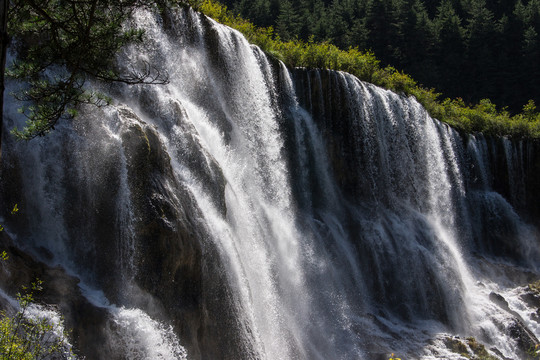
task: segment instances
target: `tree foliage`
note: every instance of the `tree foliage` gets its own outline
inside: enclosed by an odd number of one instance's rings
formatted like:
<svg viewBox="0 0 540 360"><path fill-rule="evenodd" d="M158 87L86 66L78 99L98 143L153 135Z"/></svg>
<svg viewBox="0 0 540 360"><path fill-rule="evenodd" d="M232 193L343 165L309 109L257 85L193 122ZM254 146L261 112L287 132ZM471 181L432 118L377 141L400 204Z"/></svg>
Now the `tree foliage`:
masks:
<svg viewBox="0 0 540 360"><path fill-rule="evenodd" d="M225 24L240 30L253 43L290 66L316 67L347 71L364 80L417 98L433 116L464 131L482 131L489 134L540 137L540 116L535 108L522 113L523 105L516 106L516 98L531 95L533 105L540 91L531 91L539 87L538 37L534 35L540 31L540 1L516 2L514 7L500 1L488 2L484 0L442 0L434 2L415 0L225 0L234 8L247 12L262 22L276 26L258 27L238 16L216 1L208 0L116 0L12 0L9 29L16 41L17 61L9 67L8 74L25 85L14 95L28 105L20 109L28 119L27 128L13 131L19 138L28 139L45 134L52 129L59 119L75 117L78 104L88 103L100 106L108 103L109 99L85 88L85 82L92 78L108 82L143 83L164 83L168 79L148 64L133 64L131 72L122 72L115 62L116 54L127 43L141 41L145 34L141 30L125 27L126 21L137 7L146 6L161 8L173 5L189 5ZM487 97L493 95L492 100L500 98L512 106L497 108ZM409 67L415 74L416 81L401 69ZM442 93L418 84L435 84ZM519 85L509 86L507 81L520 81ZM514 76L516 71L527 71L526 75ZM509 48L516 53L506 53Z"/></svg>
<svg viewBox="0 0 540 360"><path fill-rule="evenodd" d="M406 95L415 96L433 117L437 118L464 132L481 132L491 135L540 138L540 115L536 110L533 99L527 104L525 113L513 115L505 108L498 108L490 99L480 99L476 104L470 105L461 97L441 99L441 93L419 85L414 79L402 71L390 66L385 66L377 59L372 51L361 51L356 46L343 50L329 42L316 42L313 35L307 41L297 38L284 42L273 27L261 28L228 10L225 6L213 0L205 0L192 5L198 10L220 22L241 31L248 39L270 55L275 57L291 67L326 68L348 72L363 80ZM465 33L457 12L453 8L452 1L445 0L435 11L441 19L440 24L444 24L441 29L433 28L434 34L444 34L449 44L454 44L455 61L459 60L459 53ZM426 18L415 16L410 17L409 23L414 27L427 21ZM446 74L450 79L461 71L456 67ZM416 39L421 43L430 43L431 35L423 39ZM415 7L427 9L422 6L418 0ZM314 0L315 3L321 4L320 0ZM404 23L403 28L408 26Z"/></svg>
<svg viewBox="0 0 540 360"><path fill-rule="evenodd" d="M298 15L297 22L288 26L282 22L277 26L280 12L291 4L290 0L258 0L251 5L248 11L240 4L246 0L222 0L234 13L242 15L259 26L275 26L276 34L287 41L295 33L300 40L308 41L312 35L314 42L329 42L346 51L349 47L373 51L383 65L390 65L411 75L422 84L428 87L435 87L447 97L462 97L466 103L476 103L485 98L490 98L494 103L507 107L511 113L518 113L529 98L540 103L540 8L540 0L434 0L298 0L292 5ZM272 6L278 11L268 12L257 11Z"/></svg>
<svg viewBox="0 0 540 360"><path fill-rule="evenodd" d="M34 293L42 290L42 282L38 280L28 288L23 288L24 294L18 294L17 298L19 309L15 315L11 316L7 315L5 311L0 311L0 360L35 360L58 359L76 359L67 340L67 335L64 330L62 322L56 322L45 316L37 316L31 313L33 308L36 308L34 297ZM2 260L7 260L4 253L2 255Z"/></svg>
<svg viewBox="0 0 540 360"><path fill-rule="evenodd" d="M110 100L100 94L86 89L85 84L88 79L95 79L108 82L122 82L130 84L147 83L163 83L167 81L166 77L148 64L134 64L130 72L122 72L115 62L117 52L128 43L142 41L144 33L141 29L125 28L126 21L137 7L152 6L153 2L141 0L12 0L9 12L8 32L14 39L15 62L8 65L7 75L22 82L22 88L13 95L26 104L20 110L28 119L26 128L13 131L17 137L28 140L48 133L60 119L72 119L76 114L78 105L85 103L101 106L107 104Z"/></svg>

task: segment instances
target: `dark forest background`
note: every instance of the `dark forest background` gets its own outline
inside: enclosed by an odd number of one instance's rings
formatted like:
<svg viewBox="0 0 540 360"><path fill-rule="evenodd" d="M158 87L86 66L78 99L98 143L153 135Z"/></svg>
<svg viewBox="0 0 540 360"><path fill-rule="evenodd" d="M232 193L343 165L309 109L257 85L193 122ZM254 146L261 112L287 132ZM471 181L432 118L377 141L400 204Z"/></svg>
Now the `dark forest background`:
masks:
<svg viewBox="0 0 540 360"><path fill-rule="evenodd" d="M345 50L351 47L357 47L361 50L372 50L383 64L392 66L407 73L424 86L434 88L446 97L456 98L461 97L467 103L476 103L487 97L500 107L507 107L512 113L520 112L529 98L540 104L540 0L427 0L221 0L229 9L260 26L272 26L282 40L297 39L330 42Z"/></svg>

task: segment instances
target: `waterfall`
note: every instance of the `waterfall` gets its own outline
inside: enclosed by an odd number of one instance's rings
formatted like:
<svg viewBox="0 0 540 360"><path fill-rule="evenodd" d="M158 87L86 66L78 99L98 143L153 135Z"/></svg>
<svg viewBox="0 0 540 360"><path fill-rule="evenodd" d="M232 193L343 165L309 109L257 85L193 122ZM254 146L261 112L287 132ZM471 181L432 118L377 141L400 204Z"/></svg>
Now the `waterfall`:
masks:
<svg viewBox="0 0 540 360"><path fill-rule="evenodd" d="M106 340L103 349L86 338L78 339L82 355L113 358L168 359L385 359L393 352L407 359L461 358L448 344L455 336L477 338L496 356L518 357L523 354L523 337L533 341L540 331L522 286L538 274L538 229L520 216L526 209L528 147L506 139L488 139L479 134L466 136L430 117L416 100L368 84L347 73L315 69L289 69L250 44L241 34L189 9L158 15L146 10L136 12L133 22L146 30L146 42L128 47L119 58L119 64L151 63L169 74L169 85L106 86L96 83L91 85L112 96L115 105L102 109L85 107L76 121L60 125L50 136L27 143L6 142L2 178L8 180L2 190L2 201L19 203L23 214L12 221L5 213L6 228L22 248L50 266L60 266L81 280L77 292L104 317L102 327L81 321L76 324L83 333L87 327ZM9 126L21 122L13 100L7 103ZM524 332L521 339L512 338L512 328Z"/></svg>

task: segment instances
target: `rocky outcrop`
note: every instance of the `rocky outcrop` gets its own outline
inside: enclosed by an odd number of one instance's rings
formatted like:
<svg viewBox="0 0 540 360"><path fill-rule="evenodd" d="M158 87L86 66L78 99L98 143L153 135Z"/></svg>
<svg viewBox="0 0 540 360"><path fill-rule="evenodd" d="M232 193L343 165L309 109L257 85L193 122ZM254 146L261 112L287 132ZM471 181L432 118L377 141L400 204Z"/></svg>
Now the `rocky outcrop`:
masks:
<svg viewBox="0 0 540 360"><path fill-rule="evenodd" d="M187 350L190 359L231 358L242 358L241 353L245 350L238 333L221 331L237 327L237 315L234 310L232 293L228 287L220 259L203 225L198 221L202 216L192 196L178 179L172 168L169 155L155 128L145 123L128 108L119 108L119 115L127 126L122 136L122 143L126 157L132 203L136 221L134 225L135 249L135 282L151 300L144 296L139 299L143 302L135 305L149 311L150 315L173 325ZM224 184L217 166L211 163L206 167L201 163L197 164L199 176L208 178L207 185L212 188L216 199L220 200L224 211ZM182 122L182 111L178 109L171 125L185 126Z"/></svg>
<svg viewBox="0 0 540 360"><path fill-rule="evenodd" d="M64 156L65 164L79 162L77 168L66 166L63 180L66 186L62 212L67 229L65 236L66 251L77 260L74 267L89 278L84 280L91 286L102 290L108 301L119 306L141 309L154 319L173 327L191 359L242 358L246 343L240 339L239 332L222 330L239 328L234 298L220 257L201 220L202 214L192 196L173 169L166 145L155 127L145 122L128 107L120 106L113 111L121 136L118 143L93 142ZM93 305L79 287L79 279L68 275L61 267L51 267L29 254L35 253L43 261L57 262L63 254L53 254L46 249L29 242L24 249L13 245L4 233L0 233L10 257L0 277L0 287L13 296L21 287L38 278L44 281L44 291L37 300L55 306L65 318L66 328L72 329L73 343L79 353L89 359L117 359L122 340L115 338L120 332L111 309ZM4 163L2 190L6 228L14 229L22 239L33 218L32 209L27 207L25 199L31 193L25 193L16 156ZM185 151L180 155L187 159L195 175L199 177L222 213L226 213L224 194L225 182L219 168L208 155L204 159L197 156L199 149L195 138L186 135ZM87 114L76 125L75 130L82 137L89 139L108 136L91 115ZM182 134L191 134L192 129L187 128L180 105L176 103L168 132L175 126L181 127ZM15 202L22 209L19 214L11 216L9 212ZM161 115L147 111L144 116L156 117ZM96 111L95 116L106 116ZM84 178L85 172L92 175Z"/></svg>
<svg viewBox="0 0 540 360"><path fill-rule="evenodd" d="M85 356L89 359L108 358L115 358L107 350L106 346L96 346L96 344L104 344L108 343L108 337L103 331L106 323L110 321L109 315L105 309L94 306L83 295L79 286L79 279L69 275L61 267L52 267L38 260L27 252L21 250L5 232L0 232L0 250L6 251L8 258L0 266L0 287L10 296L14 298L16 294L23 291L23 286L27 287L38 279L43 281L43 290L34 293L35 303L54 308L64 317L64 324L76 353ZM5 308L9 307L9 303L4 302Z"/></svg>
<svg viewBox="0 0 540 360"><path fill-rule="evenodd" d="M522 317L516 312L510 308L508 302L499 294L492 292L489 297L491 301L504 310L511 316L509 320L500 325L505 333L516 342L517 350L521 358L527 358L530 351L535 348L539 341L532 331L527 327Z"/></svg>
<svg viewBox="0 0 540 360"><path fill-rule="evenodd" d="M381 206L393 208L396 202L410 204L421 210L431 205L424 202L428 195L422 178L431 172L428 165L435 154L426 153L428 138L427 133L416 130L431 122L424 123L422 119L428 116L426 112L418 110L414 101L388 92L380 91L368 84L361 84L345 74L329 70L311 69L295 69L293 73L300 105L311 114L321 133L325 145L333 175L340 189L348 200L375 208ZM450 181L458 188L462 183L465 196L457 193L452 194L458 220L456 228L470 220L474 232L471 242L476 244L476 251L486 251L496 256L522 261L531 252L519 239L524 237L521 219L533 225L528 236L540 238L540 141L532 139L511 139L500 137L485 137L480 134L474 136L452 132L453 151L447 151L448 163L456 162L459 171L453 174L448 171ZM436 121L442 145L449 127ZM408 169L404 165L410 157L415 159ZM456 231L464 233L470 230L464 228ZM292 166L292 173L298 167Z"/></svg>

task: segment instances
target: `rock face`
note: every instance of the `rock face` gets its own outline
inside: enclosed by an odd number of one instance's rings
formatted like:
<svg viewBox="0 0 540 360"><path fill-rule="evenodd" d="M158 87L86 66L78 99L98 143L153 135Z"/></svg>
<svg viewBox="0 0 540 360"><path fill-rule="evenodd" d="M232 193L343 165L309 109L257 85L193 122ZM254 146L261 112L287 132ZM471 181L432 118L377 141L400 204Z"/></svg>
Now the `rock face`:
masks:
<svg viewBox="0 0 540 360"><path fill-rule="evenodd" d="M509 140L501 138L487 138L488 154L487 162L491 165L492 172L490 175L493 186L493 190L501 194L504 198L508 200L524 219L534 224L538 227L540 216L540 193L538 186L540 180L539 176L540 164L540 142L534 139L524 140Z"/></svg>
<svg viewBox="0 0 540 360"><path fill-rule="evenodd" d="M115 354L107 353L106 346L96 348L96 344L105 344L110 340L103 330L107 323L111 320L107 311L91 304L82 293L78 285L80 280L69 275L62 268L49 266L14 246L12 239L4 232L0 232L0 248L7 253L8 259L1 264L0 271L0 285L5 292L13 298L18 293L23 293L23 286L29 286L38 279L43 281L43 291L34 293L36 303L54 307L63 316L65 329L69 329L69 337L72 341L76 353L83 354L88 358L114 358Z"/></svg>
<svg viewBox="0 0 540 360"><path fill-rule="evenodd" d="M347 197L363 203L372 201L381 202L386 206L393 207L392 192L399 198L409 196L405 200L421 208L426 206L422 202L426 194L415 185L430 172L421 164L429 164L429 157L434 155L425 152L423 141L429 141L422 134L401 121L409 122L420 128L422 121L409 121L411 117L425 117L426 113L418 112L403 98L408 107L399 108L397 103L382 104L386 99L377 95L373 88L356 83L342 74L333 71L297 69L293 72L300 105L311 113L315 122L321 130L333 173L340 188ZM520 260L528 250L522 247L519 240L523 235L510 218L516 218L514 211L527 222L534 225L534 236L539 237L540 219L540 142L534 139L524 140L462 134L452 140L459 150L456 155L460 174L467 193L466 204L472 211L464 217L473 217L474 239L480 251L488 251L495 255ZM415 158L415 163L408 167L409 174L400 174L403 163L408 152ZM503 210L496 203L503 199L513 206ZM486 190L501 197L498 201L481 193ZM357 172L350 169L363 169ZM462 233L469 230L459 229Z"/></svg>
<svg viewBox="0 0 540 360"><path fill-rule="evenodd" d="M120 107L113 113L121 127L119 143L85 147L63 155L67 163L76 162L80 156L91 156L83 169L67 169L63 175L67 185L63 205L68 210L62 213L70 240L69 247L63 255L79 257L78 261L73 265L78 272L91 270L91 276L84 278L85 286L99 287L110 302L145 309L153 318L172 325L185 344L191 359L228 357L239 358L238 351L246 351L235 333L221 330L237 326L232 305L227 303L232 298L219 258L208 239L205 228L197 220L201 215L194 199L176 177L171 166L171 159L155 128L145 123L127 107ZM118 339L111 338L111 333L118 327L106 304L92 305L81 292L78 279L67 275L60 267L49 267L13 245L5 233L1 233L11 259L6 266L1 285L12 296L22 286L37 278L44 280L46 290L40 297L40 301L57 306L66 319L66 327L72 329L74 344L80 353L90 359L119 359ZM5 226L18 229L21 224L35 223L26 205L29 194L21 193L21 176L16 165L17 158L4 162L3 204L16 204L23 209L17 216L7 215ZM104 136L98 124L91 123L96 119L89 115L87 121L78 122L76 131L82 136ZM36 253L45 261L59 261L58 256L43 248L37 248ZM211 171L213 177L220 174L217 167L210 163L208 170L197 164L201 176L210 176L204 171ZM213 187L217 200L223 204L223 180ZM182 112L177 106L176 122L181 126ZM85 172L100 174L90 179L80 177ZM129 207L129 219L124 218L122 206ZM81 244L77 239L93 239L89 245ZM93 157L102 157L103 162L95 162ZM107 152L119 155L111 157Z"/></svg>
<svg viewBox="0 0 540 360"><path fill-rule="evenodd" d="M501 295L492 292L489 297L491 301L507 312L513 318L504 325L504 330L508 335L508 336L516 341L517 347L519 350L519 354L520 358L527 358L531 350L539 343L538 339L531 330L528 329L523 318L516 312L510 309L508 302Z"/></svg>
<svg viewBox="0 0 540 360"><path fill-rule="evenodd" d="M117 104L104 109L83 108L77 122L60 126L52 135L29 144L5 142L0 198L2 221L17 247L5 240L14 262L0 280L9 295L36 276L46 281L45 302L58 305L73 333L73 343L87 359L178 358L203 359L370 358L400 350L404 358L417 358L434 330L425 322L458 332L477 331L466 316L479 313L490 319L492 310L511 318L501 335L523 347L535 340L511 310L503 296L479 288L475 276L489 273L475 264L473 254L504 258L508 263L534 267L539 250L533 225L538 218L538 143L460 134L431 118L415 100L394 94L339 72L302 69L290 71L249 45L239 34L193 12L184 10L161 17L143 11L135 16L151 35L145 48L128 49L119 62L152 61L171 74L171 83L164 87L119 85L109 90ZM22 210L16 217L9 214L14 203ZM8 127L21 120L11 114ZM483 301L469 301L476 295Z"/></svg>
<svg viewBox="0 0 540 360"><path fill-rule="evenodd" d="M225 278L215 274L224 273L212 244L207 243L208 235L196 220L201 216L193 198L175 178L168 154L155 128L146 124L127 108L119 108L119 115L124 123L129 124L122 136L122 145L126 156L130 191L136 220L133 231L136 240L134 261L136 269L135 282L145 293L151 295L151 301L144 297L141 304L134 303L136 307L148 308L148 300L157 311L149 314L173 325L185 343L190 358L239 358L237 351L244 351L239 339L235 339L235 333L219 331L234 326L232 306L226 302L230 297ZM182 111L178 110L173 120L181 124ZM218 196L223 197L223 185L215 191ZM223 314L218 318L207 316L216 313Z"/></svg>

